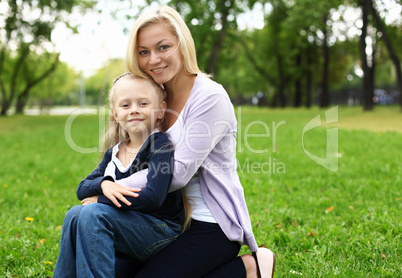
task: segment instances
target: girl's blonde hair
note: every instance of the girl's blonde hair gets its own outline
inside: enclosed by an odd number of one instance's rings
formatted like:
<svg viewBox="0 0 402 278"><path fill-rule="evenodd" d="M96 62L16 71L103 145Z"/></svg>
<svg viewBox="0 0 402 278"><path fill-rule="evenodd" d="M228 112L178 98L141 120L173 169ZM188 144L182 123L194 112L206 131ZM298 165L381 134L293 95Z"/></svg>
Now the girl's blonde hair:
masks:
<svg viewBox="0 0 402 278"><path fill-rule="evenodd" d="M120 125L116 120L114 115L110 114L106 130L100 144L103 155L107 149L115 145L120 142L129 140L129 136L127 132ZM115 89L120 80L125 79L129 79L133 80L138 79L145 79L132 73L128 72L121 75L114 80L112 87L109 92L108 99L110 108L114 108L114 101ZM146 78L147 82L153 87L155 93L158 97L158 101L161 103L166 100L167 95L165 90L159 85L150 78ZM159 120L156 127L157 127L161 120Z"/></svg>
<svg viewBox="0 0 402 278"><path fill-rule="evenodd" d="M107 149L115 145L120 142L129 140L129 136L127 132L120 125L115 119L114 115L110 115L109 118L107 127L103 137L101 140L100 144L102 152L100 153L104 154ZM114 80L112 87L109 92L108 99L110 108L114 107L114 95L115 89L119 81L123 79L140 79L144 78L129 72L128 72L121 75ZM189 202L185 195L185 194L182 188L182 196L185 213L185 219L183 225L183 232L190 226L191 218L191 210ZM154 90L158 97L159 102L161 103L167 99L167 95L165 90L151 78L146 77L155 90Z"/></svg>
<svg viewBox="0 0 402 278"><path fill-rule="evenodd" d="M147 11L140 15L135 22L130 34L129 39L126 56L126 66L129 71L139 76L144 77L148 76L140 68L137 57L138 49L138 41L137 39L139 31L153 24L162 23L169 27L171 31L178 39L181 52L184 58L184 66L186 74L201 74L209 76L203 73L202 73L198 66L194 41L188 28L183 19L177 11L168 6L162 6L155 9Z"/></svg>

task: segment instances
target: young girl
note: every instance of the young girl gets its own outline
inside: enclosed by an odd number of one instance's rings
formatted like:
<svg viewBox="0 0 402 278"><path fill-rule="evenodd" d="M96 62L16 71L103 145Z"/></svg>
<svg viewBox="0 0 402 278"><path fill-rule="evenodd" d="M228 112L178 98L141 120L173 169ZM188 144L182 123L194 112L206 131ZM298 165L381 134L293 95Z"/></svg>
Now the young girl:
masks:
<svg viewBox="0 0 402 278"><path fill-rule="evenodd" d="M164 90L151 79L141 78L127 72L115 80L109 94L109 100L112 114L108 131L104 138L106 146L115 145L106 151L102 161L95 170L82 181L77 190L77 195L84 205L71 208L65 217L61 238L60 253L53 277L114 277L115 257L128 258L140 264L146 261L181 234L184 217L183 201L180 190L168 194L172 177L173 163L173 147L166 135L156 129L163 117L166 109ZM130 188L132 173L148 168L148 182L142 190Z"/></svg>

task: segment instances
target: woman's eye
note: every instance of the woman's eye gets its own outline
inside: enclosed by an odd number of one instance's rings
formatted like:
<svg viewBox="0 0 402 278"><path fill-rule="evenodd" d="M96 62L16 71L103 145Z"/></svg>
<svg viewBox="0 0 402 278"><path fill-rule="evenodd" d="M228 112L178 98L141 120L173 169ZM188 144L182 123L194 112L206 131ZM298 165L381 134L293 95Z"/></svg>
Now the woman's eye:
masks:
<svg viewBox="0 0 402 278"><path fill-rule="evenodd" d="M167 45L163 45L159 48L162 50L166 50L170 47Z"/></svg>
<svg viewBox="0 0 402 278"><path fill-rule="evenodd" d="M146 55L148 52L145 50L143 50L139 52L139 55L142 56Z"/></svg>

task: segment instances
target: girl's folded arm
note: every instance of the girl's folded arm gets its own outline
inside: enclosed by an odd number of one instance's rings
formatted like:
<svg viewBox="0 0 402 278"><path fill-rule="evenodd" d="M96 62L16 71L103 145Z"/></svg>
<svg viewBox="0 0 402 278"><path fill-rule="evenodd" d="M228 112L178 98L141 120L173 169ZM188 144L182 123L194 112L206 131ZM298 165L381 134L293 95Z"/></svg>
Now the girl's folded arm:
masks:
<svg viewBox="0 0 402 278"><path fill-rule="evenodd" d="M102 194L101 183L104 180L109 180L114 181L112 177L108 176L104 177L105 170L108 164L111 159L111 148L105 154L100 164L83 180L79 183L77 190L77 196L80 201L86 198Z"/></svg>

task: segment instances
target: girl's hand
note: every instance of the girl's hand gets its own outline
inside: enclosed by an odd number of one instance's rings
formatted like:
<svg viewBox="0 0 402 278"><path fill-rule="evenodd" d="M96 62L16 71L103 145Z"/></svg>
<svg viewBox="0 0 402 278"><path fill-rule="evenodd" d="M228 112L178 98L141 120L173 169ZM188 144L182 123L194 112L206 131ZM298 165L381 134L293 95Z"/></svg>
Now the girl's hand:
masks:
<svg viewBox="0 0 402 278"><path fill-rule="evenodd" d="M108 180L104 180L101 184L101 188L104 195L116 205L117 207L121 207L121 204L117 201L119 200L128 206L132 205L131 204L125 197L126 196L130 196L136 198L139 196L136 192L140 192L141 190L142 189L133 188L129 188Z"/></svg>
<svg viewBox="0 0 402 278"><path fill-rule="evenodd" d="M82 200L81 203L84 207L85 206L92 203L97 203L98 196L91 196L93 197L88 197Z"/></svg>

